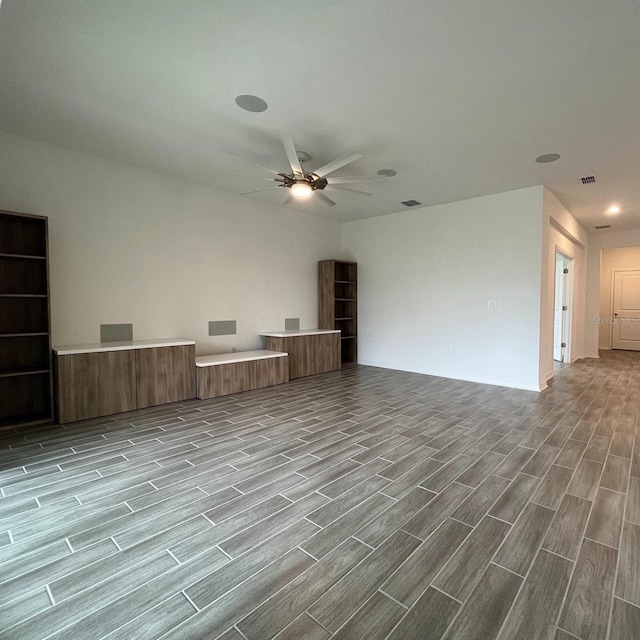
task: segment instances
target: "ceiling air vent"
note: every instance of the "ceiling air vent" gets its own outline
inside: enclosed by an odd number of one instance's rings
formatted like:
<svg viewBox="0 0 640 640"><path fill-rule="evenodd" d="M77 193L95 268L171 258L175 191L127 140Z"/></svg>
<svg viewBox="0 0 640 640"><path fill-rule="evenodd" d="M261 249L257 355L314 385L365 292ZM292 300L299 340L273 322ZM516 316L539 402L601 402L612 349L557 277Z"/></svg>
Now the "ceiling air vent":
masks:
<svg viewBox="0 0 640 640"><path fill-rule="evenodd" d="M411 207L420 205L421 203L416 200L409 200L405 201L402 201L401 204L407 207Z"/></svg>
<svg viewBox="0 0 640 640"><path fill-rule="evenodd" d="M611 225L607 225L609 224L605 225L601 225L595 226L595 229L606 229L611 228Z"/></svg>
<svg viewBox="0 0 640 640"><path fill-rule="evenodd" d="M594 176L585 176L587 177L582 177L581 180L582 184L592 184L596 182L596 180Z"/></svg>

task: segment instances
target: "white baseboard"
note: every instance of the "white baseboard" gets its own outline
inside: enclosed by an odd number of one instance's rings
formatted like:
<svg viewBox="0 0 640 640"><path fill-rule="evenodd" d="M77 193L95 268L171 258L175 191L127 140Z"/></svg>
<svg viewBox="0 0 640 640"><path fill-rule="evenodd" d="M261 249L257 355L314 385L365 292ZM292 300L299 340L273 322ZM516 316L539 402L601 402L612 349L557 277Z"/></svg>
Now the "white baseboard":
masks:
<svg viewBox="0 0 640 640"><path fill-rule="evenodd" d="M450 379L502 387L524 390L529 391L540 392L547 388L547 384L541 385L527 385L515 384L508 381L479 378L461 377L453 377L434 372L417 371L409 369L405 369L385 363L362 360L358 360L358 364L375 367L421 374Z"/></svg>

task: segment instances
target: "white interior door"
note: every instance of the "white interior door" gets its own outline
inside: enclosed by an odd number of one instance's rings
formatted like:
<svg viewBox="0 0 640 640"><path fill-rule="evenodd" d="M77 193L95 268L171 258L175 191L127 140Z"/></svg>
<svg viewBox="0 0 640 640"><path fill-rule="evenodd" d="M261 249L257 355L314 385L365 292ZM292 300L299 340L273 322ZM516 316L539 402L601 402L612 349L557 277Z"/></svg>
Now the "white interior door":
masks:
<svg viewBox="0 0 640 640"><path fill-rule="evenodd" d="M563 317L564 295L564 259L560 254L556 254L556 260L554 306L554 328L553 351L553 359L562 363L563 359L562 345L563 339Z"/></svg>
<svg viewBox="0 0 640 640"><path fill-rule="evenodd" d="M613 317L612 340L612 349L636 350L640 351L640 271L620 271L614 272L613 295Z"/></svg>

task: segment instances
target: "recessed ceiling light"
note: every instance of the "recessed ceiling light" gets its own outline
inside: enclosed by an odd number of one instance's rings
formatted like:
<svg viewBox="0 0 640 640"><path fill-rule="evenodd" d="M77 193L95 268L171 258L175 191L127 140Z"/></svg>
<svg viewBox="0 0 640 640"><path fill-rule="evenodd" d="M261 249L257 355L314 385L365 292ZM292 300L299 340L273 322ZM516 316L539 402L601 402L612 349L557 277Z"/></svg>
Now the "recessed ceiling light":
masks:
<svg viewBox="0 0 640 640"><path fill-rule="evenodd" d="M397 171L392 169L379 169L381 170L377 171L377 175L388 177L392 177L397 175Z"/></svg>
<svg viewBox="0 0 640 640"><path fill-rule="evenodd" d="M606 213L612 215L614 215L620 213L620 207L617 205L612 205L607 209Z"/></svg>
<svg viewBox="0 0 640 640"><path fill-rule="evenodd" d="M538 157L534 160L538 163L550 163L556 161L560 158L560 155L556 153L548 153L550 154L545 154Z"/></svg>
<svg viewBox="0 0 640 640"><path fill-rule="evenodd" d="M246 94L238 95L235 99L235 103L241 108L246 111L253 112L262 112L267 110L268 106L264 100L256 96Z"/></svg>

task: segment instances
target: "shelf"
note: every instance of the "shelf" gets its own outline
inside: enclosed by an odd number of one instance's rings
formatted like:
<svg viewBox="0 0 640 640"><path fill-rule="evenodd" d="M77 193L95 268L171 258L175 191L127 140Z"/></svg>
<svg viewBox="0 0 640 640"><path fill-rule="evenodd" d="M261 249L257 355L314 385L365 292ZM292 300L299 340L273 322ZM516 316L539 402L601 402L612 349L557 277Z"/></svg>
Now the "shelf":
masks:
<svg viewBox="0 0 640 640"><path fill-rule="evenodd" d="M2 370L0 370L0 378L33 375L38 374L48 374L50 369L32 369L26 368L28 369Z"/></svg>
<svg viewBox="0 0 640 640"><path fill-rule="evenodd" d="M0 427L16 427L52 421L52 378L50 342L47 225L47 217L0 211Z"/></svg>
<svg viewBox="0 0 640 640"><path fill-rule="evenodd" d="M323 260L318 262L318 298L319 326L330 327L341 330L340 343L341 364L357 362L357 314L358 266L356 262L336 260Z"/></svg>
<svg viewBox="0 0 640 640"><path fill-rule="evenodd" d="M4 253L0 253L0 257L5 258L25 259L40 260L46 260L46 256L33 255L19 254Z"/></svg>

